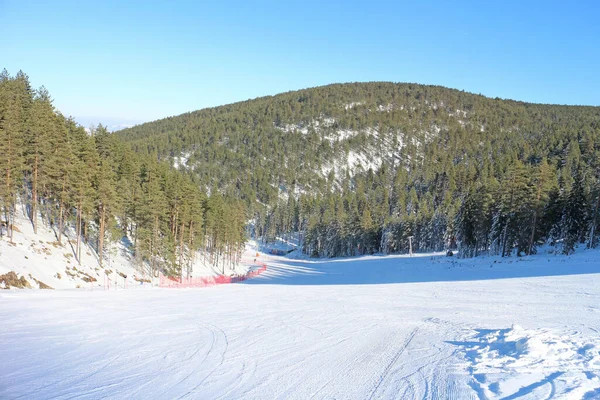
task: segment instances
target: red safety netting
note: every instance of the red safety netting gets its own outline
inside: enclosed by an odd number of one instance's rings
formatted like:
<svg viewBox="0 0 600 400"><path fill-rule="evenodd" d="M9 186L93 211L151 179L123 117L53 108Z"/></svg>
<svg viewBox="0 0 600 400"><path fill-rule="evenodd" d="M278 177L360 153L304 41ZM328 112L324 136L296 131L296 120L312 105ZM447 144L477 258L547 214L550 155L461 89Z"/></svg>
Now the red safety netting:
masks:
<svg viewBox="0 0 600 400"><path fill-rule="evenodd" d="M267 270L267 266L264 264L259 262L259 268L251 270L244 275L230 276L225 276L221 275L217 276L203 277L181 278L175 277L168 277L161 274L160 276L159 287L170 288L190 288L205 287L217 285L241 282L253 277L257 276Z"/></svg>

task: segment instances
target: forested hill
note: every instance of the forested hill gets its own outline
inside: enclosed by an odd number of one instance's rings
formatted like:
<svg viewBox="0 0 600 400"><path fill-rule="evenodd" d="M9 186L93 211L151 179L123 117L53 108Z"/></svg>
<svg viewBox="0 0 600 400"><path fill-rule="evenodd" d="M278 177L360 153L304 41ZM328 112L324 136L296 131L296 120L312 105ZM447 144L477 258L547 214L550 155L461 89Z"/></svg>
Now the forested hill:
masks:
<svg viewBox="0 0 600 400"><path fill-rule="evenodd" d="M414 236L415 250L440 250L457 243L465 255L483 252L534 252L536 245L545 241L558 242L567 253L580 241L595 246L600 172L600 107L542 105L490 98L436 86L384 83L354 83L324 86L197 111L138 126L116 133L139 152L156 155L187 171L198 185L244 199L255 217L258 234L268 237L298 230L304 239L304 250L312 255L329 256L407 251L407 236Z"/></svg>

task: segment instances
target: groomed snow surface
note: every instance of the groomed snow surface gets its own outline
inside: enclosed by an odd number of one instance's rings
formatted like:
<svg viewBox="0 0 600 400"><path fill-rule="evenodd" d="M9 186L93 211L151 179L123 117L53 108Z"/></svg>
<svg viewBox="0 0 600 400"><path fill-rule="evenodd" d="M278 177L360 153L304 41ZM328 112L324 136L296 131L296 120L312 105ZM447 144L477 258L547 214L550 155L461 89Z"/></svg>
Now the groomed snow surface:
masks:
<svg viewBox="0 0 600 400"><path fill-rule="evenodd" d="M158 289L103 291L0 290L0 399L8 399L378 399L589 399L600 398L600 251L587 250L568 257L544 254L523 258L483 258L464 260L441 256L399 257L367 257L338 260L298 260L260 255L269 267L263 275L244 283L197 289Z"/></svg>

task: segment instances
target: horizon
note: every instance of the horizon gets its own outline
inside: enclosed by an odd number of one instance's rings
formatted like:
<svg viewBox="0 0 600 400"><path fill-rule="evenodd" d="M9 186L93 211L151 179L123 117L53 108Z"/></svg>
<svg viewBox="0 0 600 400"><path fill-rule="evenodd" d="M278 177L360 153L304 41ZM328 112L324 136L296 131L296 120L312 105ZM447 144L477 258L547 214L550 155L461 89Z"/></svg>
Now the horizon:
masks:
<svg viewBox="0 0 600 400"><path fill-rule="evenodd" d="M183 3L174 8L166 4L147 5L136 1L123 5L116 2L88 5L65 1L49 5L38 1L27 7L15 1L0 2L0 12L6 22L0 29L0 34L14 39L0 43L0 53L5 56L1 67L14 74L20 69L29 75L34 88L44 84L54 99L56 108L85 126L100 123L109 126L135 125L199 110L287 92L340 83L371 82L410 83L441 86L493 98L531 103L582 106L600 106L600 80L595 73L600 57L595 50L600 28L593 19L600 9L594 2L582 2L574 5L550 2L488 4L470 3L451 4L435 1L424 4L400 4L385 2L375 7L354 2L319 5L315 2L282 4L266 1L249 4L235 1L206 5Z"/></svg>

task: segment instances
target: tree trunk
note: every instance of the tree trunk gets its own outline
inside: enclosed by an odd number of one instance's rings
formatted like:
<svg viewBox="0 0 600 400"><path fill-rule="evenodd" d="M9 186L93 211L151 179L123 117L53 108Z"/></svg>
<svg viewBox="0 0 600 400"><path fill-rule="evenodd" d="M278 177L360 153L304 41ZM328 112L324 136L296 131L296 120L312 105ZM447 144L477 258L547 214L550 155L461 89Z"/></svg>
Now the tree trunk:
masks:
<svg viewBox="0 0 600 400"><path fill-rule="evenodd" d="M81 197L80 199L77 207L76 228L77 241L76 246L76 257L79 265L81 265L81 234L82 216L81 207L82 209Z"/></svg>
<svg viewBox="0 0 600 400"><path fill-rule="evenodd" d="M63 203L61 199L59 206L59 212L58 231L58 241L59 245L62 245L61 239L62 240L63 220Z"/></svg>
<svg viewBox="0 0 600 400"><path fill-rule="evenodd" d="M514 174L511 180L511 187L509 207L509 211L505 225L503 237L502 256L503 257L505 257L506 253L506 245L508 233L508 226L510 222L510 215L513 211L514 191L514 183L515 177ZM512 246L511 249L512 251Z"/></svg>
<svg viewBox="0 0 600 400"><path fill-rule="evenodd" d="M193 240L193 233L192 226L193 228L193 223L191 220L189 226L188 231L189 229L188 238L188 251L190 252L190 256L188 262L187 271L188 277L189 277L191 270L192 265L195 259L196 251L196 249L192 246Z"/></svg>
<svg viewBox="0 0 600 400"><path fill-rule="evenodd" d="M156 265L157 251L156 253L158 238L158 228L159 218L157 214L155 217L153 233L153 252L152 250L153 256L153 264L152 268L153 272L153 276L155 276L157 271Z"/></svg>
<svg viewBox="0 0 600 400"><path fill-rule="evenodd" d="M103 265L103 252L104 242L105 220L105 209L104 205L100 205L100 223L99 228L98 249L98 253L100 266L102 269Z"/></svg>
<svg viewBox="0 0 600 400"><path fill-rule="evenodd" d="M9 238L9 242L12 242L12 239L10 237L9 231L10 223L10 219L8 209L8 208L5 204L4 209L4 210L6 225L7 235ZM0 222L0 238L4 237L3 236L3 230L1 220Z"/></svg>
<svg viewBox="0 0 600 400"><path fill-rule="evenodd" d="M37 202L38 168L38 164L39 156L36 155L34 159L32 190L31 218L33 226L34 232L37 235Z"/></svg>
<svg viewBox="0 0 600 400"><path fill-rule="evenodd" d="M507 237L509 221L510 221L510 218L508 218L505 224L505 225L502 242L503 242L502 248L502 252L501 257L505 257L506 247Z"/></svg>
<svg viewBox="0 0 600 400"><path fill-rule="evenodd" d="M64 222L63 220L65 196L66 196L65 192L66 186L66 175L63 176L62 185L62 189L59 207L59 219L58 223L59 227L59 231L58 240L59 244L63 244L61 242Z"/></svg>
<svg viewBox="0 0 600 400"><path fill-rule="evenodd" d="M8 165L6 169L6 184L7 196L6 201L4 205L5 211L6 224L7 234L9 237L9 241L11 244L13 239L12 234L11 224L10 217L10 212L9 208L8 203L12 203L12 201L8 201L8 198L10 198L11 178L11 162L10 156L8 160ZM2 235L2 231L0 226L0 238ZM10 147L10 141L9 144Z"/></svg>
<svg viewBox="0 0 600 400"><path fill-rule="evenodd" d="M538 207L541 197L542 185L541 181L538 185L538 190L536 198L536 201L533 220L532 231L529 244L528 255L531 255L534 241L537 222L538 214Z"/></svg>
<svg viewBox="0 0 600 400"><path fill-rule="evenodd" d="M593 248L594 247L594 243L595 229L597 221L597 215L599 210L600 202L600 193L598 193L594 210L594 213L592 223L591 230L588 247Z"/></svg>
<svg viewBox="0 0 600 400"><path fill-rule="evenodd" d="M533 222L532 226L532 230L530 238L528 251L528 255L531 255L533 246L536 229L537 220L538 214L537 207L536 210L534 212Z"/></svg>
<svg viewBox="0 0 600 400"><path fill-rule="evenodd" d="M181 271L182 276L183 276L184 262L184 235L185 225L183 221L182 220L180 231L179 229L180 243L180 249L179 260Z"/></svg>
<svg viewBox="0 0 600 400"><path fill-rule="evenodd" d="M7 229L9 236L9 242L13 244L14 224L14 206L8 210L7 221Z"/></svg>

